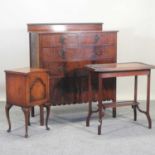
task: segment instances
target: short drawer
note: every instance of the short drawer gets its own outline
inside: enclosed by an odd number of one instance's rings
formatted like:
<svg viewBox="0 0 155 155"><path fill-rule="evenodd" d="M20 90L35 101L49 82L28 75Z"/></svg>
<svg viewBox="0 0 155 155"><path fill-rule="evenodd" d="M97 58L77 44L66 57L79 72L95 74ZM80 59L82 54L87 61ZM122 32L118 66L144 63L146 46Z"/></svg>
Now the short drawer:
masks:
<svg viewBox="0 0 155 155"><path fill-rule="evenodd" d="M105 44L108 45L112 45L117 43L117 34L116 32L112 32L108 31L110 32L106 31L108 32L96 32L82 33L79 37L79 41L80 45L85 47L86 46L101 45Z"/></svg>
<svg viewBox="0 0 155 155"><path fill-rule="evenodd" d="M116 53L115 55L116 51L116 47L112 45L104 45L102 46L95 46L93 50L93 51L92 55L93 53L92 60L114 60L116 57Z"/></svg>
<svg viewBox="0 0 155 155"><path fill-rule="evenodd" d="M91 45L95 45L93 44L100 45L102 44L103 33L99 32L90 32L88 33L82 33L79 37L79 41L80 45L84 46Z"/></svg>
<svg viewBox="0 0 155 155"><path fill-rule="evenodd" d="M69 34L42 34L41 37L41 46L44 47L52 47L61 46L76 47L78 46L78 36L76 34L72 34L73 33Z"/></svg>

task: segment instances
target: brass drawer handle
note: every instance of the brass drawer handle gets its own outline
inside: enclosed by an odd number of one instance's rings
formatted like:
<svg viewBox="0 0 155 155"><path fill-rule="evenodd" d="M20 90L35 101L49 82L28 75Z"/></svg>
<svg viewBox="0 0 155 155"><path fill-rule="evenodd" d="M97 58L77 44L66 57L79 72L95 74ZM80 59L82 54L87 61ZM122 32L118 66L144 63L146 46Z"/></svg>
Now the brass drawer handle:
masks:
<svg viewBox="0 0 155 155"><path fill-rule="evenodd" d="M97 35L95 35L94 39L94 43L97 43L99 41L100 37Z"/></svg>
<svg viewBox="0 0 155 155"><path fill-rule="evenodd" d="M63 59L65 59L65 50L64 49L60 49L59 54L59 56Z"/></svg>
<svg viewBox="0 0 155 155"><path fill-rule="evenodd" d="M64 66L60 66L59 68L58 66L58 71L60 72L64 72L65 71L65 67Z"/></svg>
<svg viewBox="0 0 155 155"><path fill-rule="evenodd" d="M66 37L62 36L60 38L60 43L63 44L65 43L65 38Z"/></svg>
<svg viewBox="0 0 155 155"><path fill-rule="evenodd" d="M94 51L93 51L95 55L100 56L102 55L103 51L104 50L101 50L94 48Z"/></svg>

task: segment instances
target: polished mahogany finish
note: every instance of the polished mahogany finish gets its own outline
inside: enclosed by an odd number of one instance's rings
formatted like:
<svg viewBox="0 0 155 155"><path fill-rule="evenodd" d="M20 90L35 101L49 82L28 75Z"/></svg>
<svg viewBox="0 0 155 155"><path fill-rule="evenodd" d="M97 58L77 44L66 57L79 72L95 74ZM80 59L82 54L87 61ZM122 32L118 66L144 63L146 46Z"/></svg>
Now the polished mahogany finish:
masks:
<svg viewBox="0 0 155 155"><path fill-rule="evenodd" d="M73 31L100 31L102 30L102 23L42 23L38 24L40 23L35 24L31 23L33 24L28 24L28 31L31 32L58 32Z"/></svg>
<svg viewBox="0 0 155 155"><path fill-rule="evenodd" d="M84 67L84 66L88 64L105 63L112 63L116 62L117 56L117 31L103 31L102 23L65 23L63 24L28 24L28 28L30 39L30 63L31 67L36 67L48 69L50 72L50 99L51 105L61 105L88 102L88 83L87 85L88 77L88 73ZM115 78L109 78L111 79L106 79L104 83L106 83L104 88L105 95L101 97L104 100L115 100L116 96L116 82ZM96 101L98 96L96 91L98 86L98 80L94 75L93 80L93 88L94 92L91 100Z"/></svg>
<svg viewBox="0 0 155 155"><path fill-rule="evenodd" d="M147 118L148 122L148 127L150 128L152 127L152 123L149 110L150 108L150 79L151 69L155 68L155 66L149 65L143 63L139 63L135 62L133 63L121 63L101 64L86 65L86 67L89 71L89 110L86 122L86 126L89 126L90 118L93 112L98 112L99 121L98 132L99 136L101 134L102 118L104 115L104 110L107 108L113 108L125 106L132 106L134 113L134 119L136 122L137 118L137 109L141 112L145 114ZM132 101L127 101L119 103L115 101L116 102L108 103L103 103L102 100L102 96L104 93L102 90L103 85L104 87L103 79L105 79L115 77L122 77L124 76L133 76L135 77L134 90L134 100ZM146 107L146 111L141 110L139 106L139 104L137 100L137 94L138 76L141 76L139 75L143 75L147 76L147 96ZM93 111L92 108L92 84L91 79L94 75L95 73L98 78L98 97L99 95L98 102L98 109L97 111Z"/></svg>
<svg viewBox="0 0 155 155"><path fill-rule="evenodd" d="M36 68L19 68L21 69L16 69L5 71L6 73L6 93L7 97L6 108L6 115L8 120L9 126L8 132L12 131L11 130L11 124L10 120L9 113L10 108L14 105L22 107L25 117L25 137L28 137L28 132L29 116L31 107L37 105L41 107L41 110L44 105L47 109L46 125L46 129L50 129L48 127L48 119L50 111L49 96L49 74L47 70Z"/></svg>

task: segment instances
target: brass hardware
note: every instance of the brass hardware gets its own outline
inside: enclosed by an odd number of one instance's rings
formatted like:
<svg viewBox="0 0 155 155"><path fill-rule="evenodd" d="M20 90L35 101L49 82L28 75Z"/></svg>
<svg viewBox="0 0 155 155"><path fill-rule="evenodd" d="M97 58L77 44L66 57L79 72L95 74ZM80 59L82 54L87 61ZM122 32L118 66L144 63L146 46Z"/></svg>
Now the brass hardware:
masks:
<svg viewBox="0 0 155 155"><path fill-rule="evenodd" d="M60 43L63 44L65 43L65 37L62 35L60 38Z"/></svg>
<svg viewBox="0 0 155 155"><path fill-rule="evenodd" d="M63 72L65 71L65 67L64 66L60 66L58 69L58 71Z"/></svg>
<svg viewBox="0 0 155 155"><path fill-rule="evenodd" d="M65 50L64 49L60 49L59 54L60 58L61 56L63 60L65 57Z"/></svg>
<svg viewBox="0 0 155 155"><path fill-rule="evenodd" d="M102 55L103 51L103 50L95 48L94 47L94 51L93 51L95 55L99 56Z"/></svg>
<svg viewBox="0 0 155 155"><path fill-rule="evenodd" d="M96 53L95 54L99 56L102 55L102 52L98 50L94 52Z"/></svg>
<svg viewBox="0 0 155 155"><path fill-rule="evenodd" d="M94 39L94 43L97 43L100 38L98 35L95 35Z"/></svg>

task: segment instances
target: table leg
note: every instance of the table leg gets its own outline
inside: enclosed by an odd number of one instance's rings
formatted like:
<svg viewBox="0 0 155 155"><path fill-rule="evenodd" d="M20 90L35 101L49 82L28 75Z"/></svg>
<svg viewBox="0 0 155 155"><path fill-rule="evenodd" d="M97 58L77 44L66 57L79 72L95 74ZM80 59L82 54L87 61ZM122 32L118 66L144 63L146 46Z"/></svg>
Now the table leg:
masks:
<svg viewBox="0 0 155 155"><path fill-rule="evenodd" d="M134 87L134 102L137 103L137 97L138 83L138 76L135 76ZM132 106L134 113L134 121L138 120L137 119L137 105L133 105L135 106Z"/></svg>
<svg viewBox="0 0 155 155"><path fill-rule="evenodd" d="M23 113L24 111L25 121L25 138L29 137L28 136L28 126L29 122L30 108L28 107L22 107Z"/></svg>
<svg viewBox="0 0 155 155"><path fill-rule="evenodd" d="M7 131L8 132L12 131L11 130L11 124L9 112L12 106L11 104L7 103L5 107L5 110L8 123L9 127Z"/></svg>
<svg viewBox="0 0 155 155"><path fill-rule="evenodd" d="M86 121L86 126L89 126L90 125L89 121L90 123L90 118L92 114L92 99L91 101L92 92L91 79L91 74L89 71L88 84L88 91L89 95L88 93L89 97L89 101L88 110L88 115Z"/></svg>
<svg viewBox="0 0 155 155"><path fill-rule="evenodd" d="M113 118L116 118L116 107L114 108L112 108L112 112ZM116 99L115 99L113 101L116 105Z"/></svg>
<svg viewBox="0 0 155 155"><path fill-rule="evenodd" d="M147 76L147 94L146 107L146 111L141 110L139 106L137 104L137 108L140 112L145 114L147 118L148 122L148 128L152 128L152 123L151 118L149 113L150 109L150 73L151 75L150 70Z"/></svg>
<svg viewBox="0 0 155 155"><path fill-rule="evenodd" d="M99 77L99 91L98 89L99 93L98 91L99 97L98 105L99 111L98 115L99 119L98 131L98 135L101 135L102 122L103 112L102 97L102 78Z"/></svg>
<svg viewBox="0 0 155 155"><path fill-rule="evenodd" d="M152 123L151 118L149 113L150 109L150 76L151 72L149 70L149 73L147 77L147 99L146 103L147 101L146 106L146 114L148 121L148 128L152 128Z"/></svg>

